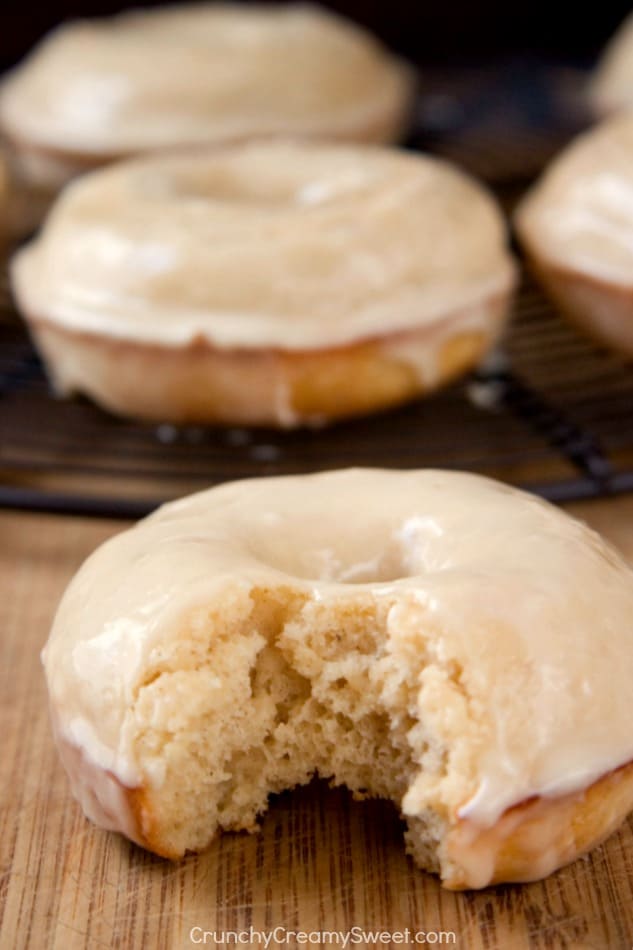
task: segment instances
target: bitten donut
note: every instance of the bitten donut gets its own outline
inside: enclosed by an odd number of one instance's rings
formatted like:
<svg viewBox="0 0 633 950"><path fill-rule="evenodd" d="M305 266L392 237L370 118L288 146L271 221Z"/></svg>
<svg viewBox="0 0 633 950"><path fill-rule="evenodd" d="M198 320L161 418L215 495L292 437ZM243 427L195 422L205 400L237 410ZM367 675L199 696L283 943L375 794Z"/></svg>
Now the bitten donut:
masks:
<svg viewBox="0 0 633 950"><path fill-rule="evenodd" d="M360 27L315 6L301 4L275 5L209 3L127 12L108 19L66 23L51 34L3 81L0 97L0 127L14 148L25 185L53 193L72 177L113 159L180 146L225 144L273 136L285 136L384 142L396 141L406 128L413 99L413 72Z"/></svg>
<svg viewBox="0 0 633 950"><path fill-rule="evenodd" d="M594 113L603 117L619 111L633 109L633 13L624 21L606 47L594 71L589 84L589 101Z"/></svg>
<svg viewBox="0 0 633 950"><path fill-rule="evenodd" d="M116 413L155 420L294 425L327 421L398 404L434 388L474 364L495 340L503 324L515 272L506 247L505 224L492 198L472 179L439 160L376 147L264 143L254 145L131 161L83 177L64 191L39 237L16 256L12 271L14 292L60 393L83 392Z"/></svg>
<svg viewBox="0 0 633 950"><path fill-rule="evenodd" d="M517 232L537 276L555 301L573 321L597 340L633 358L633 116L623 115L604 123L579 137L559 156L519 207L516 218Z"/></svg>
<svg viewBox="0 0 633 950"><path fill-rule="evenodd" d="M419 866L438 874L450 889L480 888L495 882L539 880L610 835L633 807L633 572L595 533L548 504L482 477L437 471L348 470L331 473L228 483L169 505L105 544L85 562L63 597L43 657L57 742L74 792L90 819L172 859L206 848L220 830L254 830L270 794L306 782L316 773L359 794L392 798L406 820L408 849Z"/></svg>

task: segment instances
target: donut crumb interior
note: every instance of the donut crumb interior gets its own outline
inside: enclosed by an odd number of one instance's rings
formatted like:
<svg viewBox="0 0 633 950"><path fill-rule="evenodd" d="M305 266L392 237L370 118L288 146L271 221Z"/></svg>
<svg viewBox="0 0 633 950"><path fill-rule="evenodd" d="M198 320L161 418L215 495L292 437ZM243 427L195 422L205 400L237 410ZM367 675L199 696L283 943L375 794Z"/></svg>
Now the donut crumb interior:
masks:
<svg viewBox="0 0 633 950"><path fill-rule="evenodd" d="M359 588L335 602L318 602L287 588L228 591L219 610L192 612L181 635L155 651L128 717L137 735L137 755L149 780L141 799L142 832L154 850L172 858L207 847L219 829L254 831L270 795L309 781L315 774L350 789L357 798L380 796L394 801L406 815L405 796L415 791L416 805L406 835L408 847L419 866L437 873L447 811L441 788L450 778L447 746L419 716L421 677L430 685L431 706L440 682L445 715L458 718L465 699L458 670L432 656L432 632L417 629L395 642L388 634L388 615L395 602L390 597L377 599Z"/></svg>

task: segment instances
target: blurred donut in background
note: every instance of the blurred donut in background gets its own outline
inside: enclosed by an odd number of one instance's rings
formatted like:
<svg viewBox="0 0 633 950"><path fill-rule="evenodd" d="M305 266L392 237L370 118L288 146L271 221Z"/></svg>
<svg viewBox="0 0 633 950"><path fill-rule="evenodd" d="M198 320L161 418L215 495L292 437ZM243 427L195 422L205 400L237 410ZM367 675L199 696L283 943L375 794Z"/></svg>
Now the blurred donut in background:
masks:
<svg viewBox="0 0 633 950"><path fill-rule="evenodd" d="M596 340L633 358L633 115L624 114L611 119L578 137L551 165L519 206L516 216L517 231L535 273L560 309Z"/></svg>
<svg viewBox="0 0 633 950"><path fill-rule="evenodd" d="M51 196L75 175L115 159L182 146L218 146L277 136L382 143L398 140L406 128L414 93L413 71L361 27L315 6L299 4L279 5L221 3L162 7L94 20L70 21L51 32L4 80L0 89L0 129L14 153L17 183L41 195Z"/></svg>

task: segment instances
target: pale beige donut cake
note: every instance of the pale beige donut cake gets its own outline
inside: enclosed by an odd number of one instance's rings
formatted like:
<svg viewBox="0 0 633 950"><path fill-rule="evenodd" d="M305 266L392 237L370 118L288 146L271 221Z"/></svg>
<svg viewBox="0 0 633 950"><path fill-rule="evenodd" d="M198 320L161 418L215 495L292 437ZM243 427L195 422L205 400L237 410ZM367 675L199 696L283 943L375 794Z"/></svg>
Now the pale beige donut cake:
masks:
<svg viewBox="0 0 633 950"><path fill-rule="evenodd" d="M12 271L14 291L60 393L84 392L115 413L157 420L293 425L321 422L395 405L432 389L473 365L500 334L514 280L514 268L506 247L505 224L493 199L474 180L440 160L378 147L267 143L122 163L84 177L64 191L39 237L17 255Z"/></svg>
<svg viewBox="0 0 633 950"><path fill-rule="evenodd" d="M608 44L592 74L588 90L590 105L598 115L605 116L618 111L633 109L633 14L630 14L624 21Z"/></svg>
<svg viewBox="0 0 633 950"><path fill-rule="evenodd" d="M598 126L579 137L557 158L519 207L515 220L518 234L539 279L564 312L595 338L629 357L633 356L633 116L622 115Z"/></svg>
<svg viewBox="0 0 633 950"><path fill-rule="evenodd" d="M359 794L391 798L407 821L407 846L418 866L440 874L446 888L480 888L494 882L535 880L566 864L613 832L633 806L633 572L594 532L541 500L481 477L456 472L360 470L233 482L172 503L102 546L83 566L63 596L43 658L56 737L75 794L90 819L172 859L207 847L219 830L254 830L270 794L308 781L315 772Z"/></svg>
<svg viewBox="0 0 633 950"><path fill-rule="evenodd" d="M76 174L117 158L180 146L224 144L273 136L287 136L379 142L397 141L406 128L413 101L413 72L360 27L314 5L206 3L127 12L107 19L70 22L53 31L5 80L0 90L0 128L15 150L25 183L53 192Z"/></svg>

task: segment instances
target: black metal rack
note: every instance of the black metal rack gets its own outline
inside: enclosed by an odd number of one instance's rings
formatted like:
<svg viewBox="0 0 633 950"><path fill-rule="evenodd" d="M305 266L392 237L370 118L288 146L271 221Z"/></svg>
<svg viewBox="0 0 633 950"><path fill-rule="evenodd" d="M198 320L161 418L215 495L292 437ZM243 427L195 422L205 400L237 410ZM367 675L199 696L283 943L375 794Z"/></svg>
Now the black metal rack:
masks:
<svg viewBox="0 0 633 950"><path fill-rule="evenodd" d="M318 430L281 431L264 429L182 427L143 424L111 417L85 400L61 401L52 397L38 359L16 315L5 306L0 315L0 505L81 514L134 517L145 513L166 499L228 479L361 465L393 467L442 467L471 470L505 479L558 502L633 490L633 368L615 356L597 349L564 323L530 281L526 279L502 350L476 375L410 407Z"/></svg>

